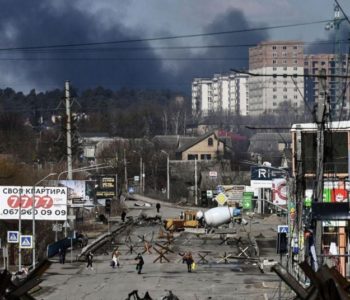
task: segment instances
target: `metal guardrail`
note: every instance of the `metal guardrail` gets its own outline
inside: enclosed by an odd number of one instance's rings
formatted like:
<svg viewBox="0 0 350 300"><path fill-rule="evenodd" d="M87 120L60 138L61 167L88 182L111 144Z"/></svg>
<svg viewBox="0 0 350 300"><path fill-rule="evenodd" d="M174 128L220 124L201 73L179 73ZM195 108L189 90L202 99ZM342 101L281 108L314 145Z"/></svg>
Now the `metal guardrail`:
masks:
<svg viewBox="0 0 350 300"><path fill-rule="evenodd" d="M78 256L77 259L78 261L85 260L87 253L91 252L93 253L98 250L102 247L107 243L110 242L114 235L115 235L123 231L125 228L133 223L133 220L130 219L117 228L108 233L106 233L102 235L96 239L90 244L89 244L83 248L81 252Z"/></svg>

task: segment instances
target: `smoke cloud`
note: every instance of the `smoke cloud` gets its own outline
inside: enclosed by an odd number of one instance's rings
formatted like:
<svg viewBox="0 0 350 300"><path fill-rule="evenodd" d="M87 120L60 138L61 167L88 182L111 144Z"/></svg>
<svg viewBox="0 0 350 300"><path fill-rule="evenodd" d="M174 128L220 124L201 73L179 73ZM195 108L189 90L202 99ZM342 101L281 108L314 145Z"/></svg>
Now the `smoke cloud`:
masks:
<svg viewBox="0 0 350 300"><path fill-rule="evenodd" d="M178 39L161 42L141 42L95 47L81 47L40 50L14 51L0 51L0 66L2 73L1 88L11 87L17 90L29 91L32 87L41 91L63 86L65 80L70 80L74 86L81 90L91 87L101 86L113 89L123 87L153 89L169 89L189 92L193 77L211 77L214 73L227 72L232 68L248 68L248 47L232 48L206 48L194 50L160 50L153 47L176 45L214 45L255 44L269 38L267 31L257 31L239 34L218 35L193 39ZM37 0L26 1L14 0L9 1L1 0L0 16L1 48L46 45L69 44L137 39L142 39L149 36L146 31L133 29L112 18L105 10L91 12L72 5L70 1L60 1L54 4ZM239 10L231 10L221 15L205 28L202 32L214 32L250 28L244 15ZM165 30L155 36L172 36ZM116 47L126 47L130 49L122 51ZM141 50L131 50L135 47L143 48ZM125 9L126 2L120 9Z"/></svg>

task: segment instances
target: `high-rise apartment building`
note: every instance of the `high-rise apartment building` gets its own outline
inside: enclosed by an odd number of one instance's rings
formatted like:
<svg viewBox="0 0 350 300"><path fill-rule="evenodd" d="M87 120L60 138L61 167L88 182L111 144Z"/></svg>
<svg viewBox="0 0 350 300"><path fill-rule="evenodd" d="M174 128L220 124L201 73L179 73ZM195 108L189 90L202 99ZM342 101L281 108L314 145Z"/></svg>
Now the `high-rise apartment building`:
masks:
<svg viewBox="0 0 350 300"><path fill-rule="evenodd" d="M347 55L343 56L341 60L341 66L337 66L337 61L334 54L311 54L304 56L304 71L306 76L305 81L305 98L310 106L322 99L329 98L329 102L331 103L331 110L336 110L333 115L333 117L340 117L340 110L342 110L342 117L346 116L349 110L350 92L349 88L347 86L347 78L340 78L332 77L332 75L343 75L347 74L348 65L347 67L348 58ZM319 77L314 75L321 75L322 69L326 78L323 87Z"/></svg>
<svg viewBox="0 0 350 300"><path fill-rule="evenodd" d="M215 74L212 79L195 78L192 83L192 115L198 117L206 117L212 113L219 112L243 115L247 115L248 99L248 92L247 81L249 76L245 74L233 74L227 75Z"/></svg>
<svg viewBox="0 0 350 300"><path fill-rule="evenodd" d="M256 74L261 76L251 76L249 80L249 115L258 115L266 113L279 113L281 104L288 102L296 111L300 112L304 105L304 55L303 42L295 41L272 41L270 42L263 42L249 49L249 69L250 73ZM297 75L296 77L288 76L290 75Z"/></svg>

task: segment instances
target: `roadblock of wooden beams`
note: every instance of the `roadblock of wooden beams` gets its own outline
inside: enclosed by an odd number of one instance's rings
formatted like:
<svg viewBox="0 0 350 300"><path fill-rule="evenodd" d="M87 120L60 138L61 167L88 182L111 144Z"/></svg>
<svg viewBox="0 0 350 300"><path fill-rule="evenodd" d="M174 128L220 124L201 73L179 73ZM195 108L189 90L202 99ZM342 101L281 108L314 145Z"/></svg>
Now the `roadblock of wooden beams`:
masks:
<svg viewBox="0 0 350 300"><path fill-rule="evenodd" d="M296 293L297 297L296 299L302 299L336 300L346 300L350 298L350 282L338 272L338 271L335 267L330 268L324 264L316 273L308 263L305 261L299 264L300 267L308 278L310 279L311 285L306 288L291 274L280 264L275 265L270 269L273 271Z"/></svg>
<svg viewBox="0 0 350 300"><path fill-rule="evenodd" d="M6 270L2 271L0 274L0 293L1 299L11 300L14 299L26 299L30 300L35 299L29 293L30 289L31 290L42 282L42 280L40 277L49 267L51 265L51 261L46 260L39 263L35 269L27 275L24 279L20 280L16 279L12 281L12 274Z"/></svg>

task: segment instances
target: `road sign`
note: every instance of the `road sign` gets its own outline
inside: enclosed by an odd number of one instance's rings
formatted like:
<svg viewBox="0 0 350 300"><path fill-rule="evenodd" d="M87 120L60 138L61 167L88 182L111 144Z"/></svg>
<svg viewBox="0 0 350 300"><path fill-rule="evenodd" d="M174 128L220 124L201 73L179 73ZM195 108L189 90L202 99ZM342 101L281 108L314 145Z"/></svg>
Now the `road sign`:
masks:
<svg viewBox="0 0 350 300"><path fill-rule="evenodd" d="M289 232L288 225L278 225L278 233L287 233Z"/></svg>
<svg viewBox="0 0 350 300"><path fill-rule="evenodd" d="M7 234L7 242L10 243L18 243L19 241L19 232L17 231L8 231Z"/></svg>
<svg viewBox="0 0 350 300"><path fill-rule="evenodd" d="M215 199L218 203L220 205L224 205L226 203L227 199L226 195L223 193L221 193L217 195Z"/></svg>
<svg viewBox="0 0 350 300"><path fill-rule="evenodd" d="M211 177L216 178L217 176L217 171L209 171L209 177Z"/></svg>
<svg viewBox="0 0 350 300"><path fill-rule="evenodd" d="M21 235L20 238L20 248L31 249L32 247L32 235Z"/></svg>
<svg viewBox="0 0 350 300"><path fill-rule="evenodd" d="M66 220L63 225L63 228L70 228L70 226L68 222Z"/></svg>
<svg viewBox="0 0 350 300"><path fill-rule="evenodd" d="M134 176L134 181L136 182L140 181L140 177L138 176Z"/></svg>
<svg viewBox="0 0 350 300"><path fill-rule="evenodd" d="M58 223L59 224L54 223L53 225L52 223L52 230L54 231L61 232L62 230L62 224Z"/></svg>

